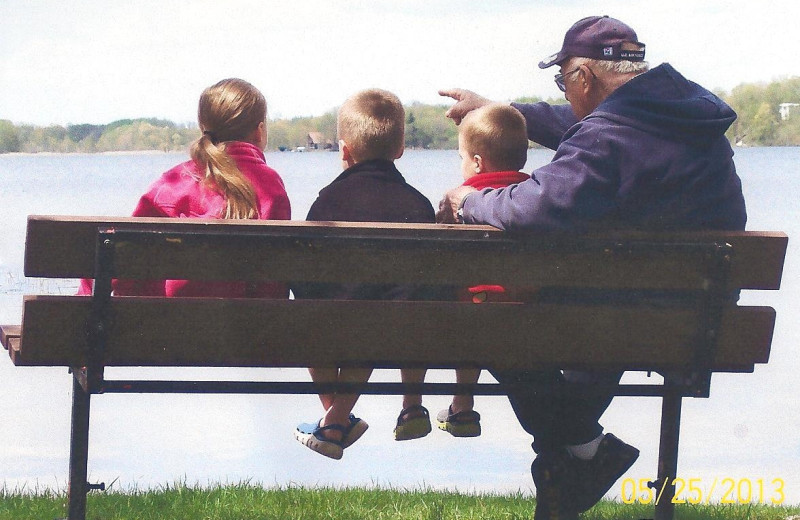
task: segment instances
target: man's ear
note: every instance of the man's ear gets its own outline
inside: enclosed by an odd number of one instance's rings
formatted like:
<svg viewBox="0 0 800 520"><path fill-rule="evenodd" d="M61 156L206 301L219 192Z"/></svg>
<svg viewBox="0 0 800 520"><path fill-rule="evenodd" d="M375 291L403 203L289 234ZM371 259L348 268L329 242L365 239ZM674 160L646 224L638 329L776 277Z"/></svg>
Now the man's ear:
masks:
<svg viewBox="0 0 800 520"><path fill-rule="evenodd" d="M589 70L585 65L581 65L580 70L579 87L585 95L588 95L596 86L597 79Z"/></svg>

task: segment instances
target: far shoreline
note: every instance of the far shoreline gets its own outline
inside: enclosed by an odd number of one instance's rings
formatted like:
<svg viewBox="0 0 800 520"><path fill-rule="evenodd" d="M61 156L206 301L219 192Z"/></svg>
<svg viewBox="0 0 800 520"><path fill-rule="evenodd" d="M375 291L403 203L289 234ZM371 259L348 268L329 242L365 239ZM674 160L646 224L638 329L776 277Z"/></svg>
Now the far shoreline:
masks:
<svg viewBox="0 0 800 520"><path fill-rule="evenodd" d="M119 150L115 151L89 152L54 152L50 151L34 152L9 152L0 154L0 157L7 156L37 156L82 155L150 155L178 153L184 152L187 150L171 150L167 151L161 150Z"/></svg>

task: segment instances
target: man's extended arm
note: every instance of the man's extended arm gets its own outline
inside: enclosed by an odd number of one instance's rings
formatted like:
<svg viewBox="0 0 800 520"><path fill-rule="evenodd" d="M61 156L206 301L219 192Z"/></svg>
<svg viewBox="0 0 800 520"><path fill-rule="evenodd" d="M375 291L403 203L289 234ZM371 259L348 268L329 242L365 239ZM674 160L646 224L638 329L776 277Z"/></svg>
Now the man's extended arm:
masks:
<svg viewBox="0 0 800 520"><path fill-rule="evenodd" d="M534 171L531 179L505 188L469 193L463 201L462 215L465 223L488 224L501 229L518 232L572 229L580 229L591 223L596 222L614 211L619 182L617 169L608 163L612 155L607 145L608 141L602 139L602 127L583 126L573 133L563 142L552 162Z"/></svg>
<svg viewBox="0 0 800 520"><path fill-rule="evenodd" d="M512 106L522 113L526 120L528 139L551 149L556 150L563 136L577 121L570 105L553 105L543 102L528 104L511 103Z"/></svg>
<svg viewBox="0 0 800 520"><path fill-rule="evenodd" d="M453 120L456 125L460 125L461 121L469 112L486 105L492 103L492 101L469 90L457 88L439 90L438 95L453 98L456 102L444 115Z"/></svg>

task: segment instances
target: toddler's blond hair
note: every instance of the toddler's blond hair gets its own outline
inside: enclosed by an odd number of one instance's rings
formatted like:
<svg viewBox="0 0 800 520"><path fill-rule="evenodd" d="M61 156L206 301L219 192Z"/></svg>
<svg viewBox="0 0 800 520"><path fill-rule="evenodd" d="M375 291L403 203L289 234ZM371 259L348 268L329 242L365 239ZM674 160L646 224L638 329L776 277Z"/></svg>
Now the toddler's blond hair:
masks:
<svg viewBox="0 0 800 520"><path fill-rule="evenodd" d="M497 171L518 170L523 168L527 159L528 142L525 119L519 111L509 105L497 103L492 103L468 113L458 128L463 141L464 147L470 155L479 155L491 164Z"/></svg>

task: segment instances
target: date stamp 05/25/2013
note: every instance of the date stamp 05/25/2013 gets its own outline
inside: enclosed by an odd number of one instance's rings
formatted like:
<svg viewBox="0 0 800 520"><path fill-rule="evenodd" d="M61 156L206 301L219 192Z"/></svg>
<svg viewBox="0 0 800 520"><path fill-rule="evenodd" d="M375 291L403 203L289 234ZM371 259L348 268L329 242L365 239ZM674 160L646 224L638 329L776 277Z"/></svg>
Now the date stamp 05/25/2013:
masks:
<svg viewBox="0 0 800 520"><path fill-rule="evenodd" d="M699 478L683 478L678 477L655 486L651 479L644 478L640 479L626 478L621 481L621 501L626 504L658 504L664 496L664 492L670 483L675 486L675 493L671 500L675 504L764 504L781 505L785 499L785 481L781 478L766 479L762 478L716 478L711 481Z"/></svg>

